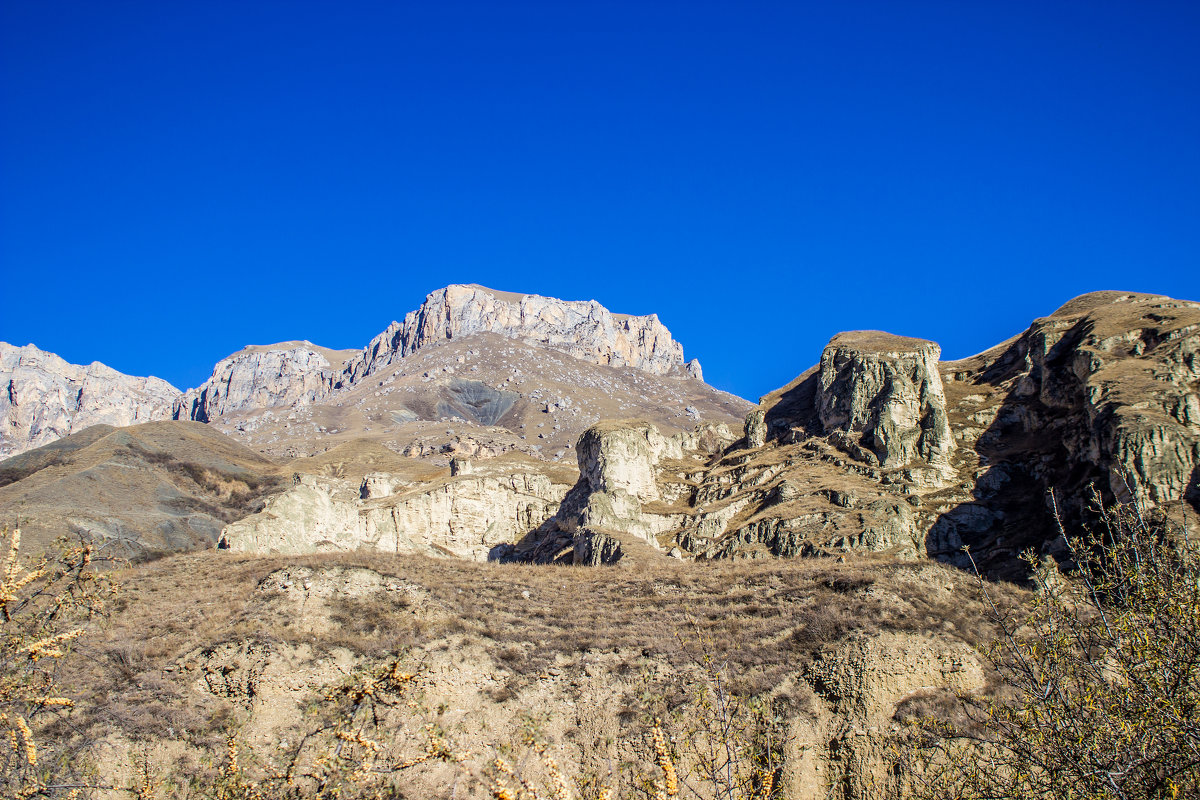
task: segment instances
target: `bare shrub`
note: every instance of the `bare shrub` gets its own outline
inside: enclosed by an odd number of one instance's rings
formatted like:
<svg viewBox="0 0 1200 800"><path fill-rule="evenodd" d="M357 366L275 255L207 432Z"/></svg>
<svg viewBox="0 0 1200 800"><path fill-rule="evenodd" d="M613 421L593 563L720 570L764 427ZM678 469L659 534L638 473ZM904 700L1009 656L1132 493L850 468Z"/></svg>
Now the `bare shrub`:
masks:
<svg viewBox="0 0 1200 800"><path fill-rule="evenodd" d="M1131 504L1100 509L1101 528L1070 540L1076 570L1065 579L1030 553L1026 555L1039 591L1026 605L1011 611L992 605L993 618L1002 635L986 653L1000 680L1000 696L961 698L960 712L969 718L968 729L942 719L926 718L905 758L917 795L929 798L1091 798L1104 799L1200 797L1200 553L1185 529L1161 516L1146 518ZM985 599L990 600L991 587L979 579Z"/></svg>
<svg viewBox="0 0 1200 800"><path fill-rule="evenodd" d="M7 538L0 582L0 795L16 798L55 795L80 782L81 766L69 759L69 743L63 738L42 738L38 733L67 714L75 702L62 694L57 666L70 653L74 642L85 633L87 621L99 614L114 588L109 580L93 568L94 549L89 543L60 541L58 551L22 565L19 554L20 530L0 533L0 543Z"/></svg>

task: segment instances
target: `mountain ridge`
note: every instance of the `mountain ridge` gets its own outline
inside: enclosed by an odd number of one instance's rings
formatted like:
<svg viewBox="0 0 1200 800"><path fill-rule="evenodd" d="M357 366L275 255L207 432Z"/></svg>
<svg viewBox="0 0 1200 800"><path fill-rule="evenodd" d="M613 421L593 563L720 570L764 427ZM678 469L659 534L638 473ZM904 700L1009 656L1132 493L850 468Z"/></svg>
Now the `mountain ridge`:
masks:
<svg viewBox="0 0 1200 800"><path fill-rule="evenodd" d="M652 374L686 376L703 381L699 361L683 362L683 349L654 314L642 316L612 313L595 301L565 301L539 295L497 291L474 284L453 284L431 292L419 307L407 313L403 322L392 322L361 349L333 350L305 340L246 346L218 361L210 377L199 386L183 391L158 378L125 375L96 362L88 366L72 365L52 353L0 343L0 382L8 384L8 398L0 398L0 457L11 456L98 423L122 425L167 418L207 422L228 413L318 403L339 390L346 390L404 358L438 343L486 331L558 351L598 365L629 366Z"/></svg>

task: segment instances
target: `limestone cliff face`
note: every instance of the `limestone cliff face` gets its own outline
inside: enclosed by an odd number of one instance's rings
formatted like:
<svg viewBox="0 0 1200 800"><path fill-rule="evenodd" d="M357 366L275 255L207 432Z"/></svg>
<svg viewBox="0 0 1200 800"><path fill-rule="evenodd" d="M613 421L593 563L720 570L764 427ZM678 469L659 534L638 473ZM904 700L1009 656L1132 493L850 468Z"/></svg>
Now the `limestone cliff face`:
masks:
<svg viewBox="0 0 1200 800"><path fill-rule="evenodd" d="M632 367L658 375L689 377L703 381L699 361L683 362L683 348L655 316L615 315L594 301L566 301L534 295L515 295L474 286L452 285L429 294L422 306L380 333L361 351L332 351L303 341L245 348L218 363L208 381L180 397L173 408L174 418L204 421L235 411L320 403L337 389L349 388L380 369L432 344L486 332L556 349L589 363Z"/></svg>
<svg viewBox="0 0 1200 800"><path fill-rule="evenodd" d="M542 473L491 469L462 474L432 485L402 488L398 493L379 473L368 476L361 484L332 478L298 475L292 488L270 500L263 511L224 527L219 547L240 552L291 554L364 549L486 560L491 549L499 543L514 541L542 524L556 509L568 489Z"/></svg>
<svg viewBox="0 0 1200 800"><path fill-rule="evenodd" d="M886 467L904 465L920 458L937 467L947 467L953 443L945 408L945 396L938 369L939 348L935 343L870 331L838 334L822 353L817 391L817 411L824 433L843 431L853 434L864 458Z"/></svg>
<svg viewBox="0 0 1200 800"><path fill-rule="evenodd" d="M1020 393L1034 393L1047 408L1083 410L1087 424L1072 450L1075 458L1102 472L1115 499L1135 499L1147 506L1179 500L1193 487L1200 458L1200 304L1184 303L1164 297L1133 296L1081 314L1069 305L1047 320L1037 322L1027 337L1030 368L1017 387ZM1087 296L1079 299L1081 305L1089 303Z"/></svg>
<svg viewBox="0 0 1200 800"><path fill-rule="evenodd" d="M402 323L394 322L371 342L346 371L352 382L429 344L463 337L473 333L489 332L556 349L587 362L604 365L629 366L659 375L676 374L700 378L703 373L697 360L684 364L682 347L655 316L630 316L613 314L595 301L565 301L547 297L499 292L473 285L452 285L431 293L420 308L409 313Z"/></svg>
<svg viewBox="0 0 1200 800"><path fill-rule="evenodd" d="M286 406L319 401L331 391L342 372L345 360L352 353L331 351L306 342L290 342L260 347L248 347L218 362L211 378L202 385L183 394L174 404L173 418L207 422L219 415L242 410Z"/></svg>
<svg viewBox="0 0 1200 800"><path fill-rule="evenodd" d="M98 362L85 366L71 364L59 357L30 345L19 347L0 342L0 458L6 458L48 443L96 424L123 426L169 418L172 404L181 392L159 378L127 376Z"/></svg>

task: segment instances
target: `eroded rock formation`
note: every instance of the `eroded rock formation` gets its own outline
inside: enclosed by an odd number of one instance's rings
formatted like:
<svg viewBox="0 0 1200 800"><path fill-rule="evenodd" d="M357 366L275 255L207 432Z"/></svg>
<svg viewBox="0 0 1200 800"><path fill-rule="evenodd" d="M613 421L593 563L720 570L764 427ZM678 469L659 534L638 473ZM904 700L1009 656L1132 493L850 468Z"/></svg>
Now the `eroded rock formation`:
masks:
<svg viewBox="0 0 1200 800"><path fill-rule="evenodd" d="M872 331L858 331L837 335L826 347L821 358L816 400L818 416L823 433L844 432L852 434L849 444L863 460L887 467L907 464L918 458L935 467L947 467L953 444L945 409L945 397L938 369L939 348L935 343Z"/></svg>
<svg viewBox="0 0 1200 800"><path fill-rule="evenodd" d="M567 485L554 483L548 475L539 472L508 470L501 466L477 470L415 487L402 484L376 473L359 482L297 474L292 488L269 499L264 510L224 527L218 547L241 552L291 554L366 549L485 560L494 546L519 539L551 516L567 492Z"/></svg>
<svg viewBox="0 0 1200 800"><path fill-rule="evenodd" d="M743 440L718 452L685 446L666 454L651 430L641 423L610 423L587 430L576 447L582 476L534 553L536 559L554 558L594 563L621 559L635 542L697 558L741 558L869 551L910 558L928 555L967 566L962 548L969 544L979 563L997 574L1024 574L1016 555L1029 546L1060 559L1067 557L1052 512L1055 506L1068 525L1083 521L1091 486L1104 502L1135 500L1144 509L1200 500L1200 305L1157 296L1100 292L1076 299L1011 341L969 360L940 364L937 344L875 332L841 333L824 350L820 364L770 396L746 418Z"/></svg>

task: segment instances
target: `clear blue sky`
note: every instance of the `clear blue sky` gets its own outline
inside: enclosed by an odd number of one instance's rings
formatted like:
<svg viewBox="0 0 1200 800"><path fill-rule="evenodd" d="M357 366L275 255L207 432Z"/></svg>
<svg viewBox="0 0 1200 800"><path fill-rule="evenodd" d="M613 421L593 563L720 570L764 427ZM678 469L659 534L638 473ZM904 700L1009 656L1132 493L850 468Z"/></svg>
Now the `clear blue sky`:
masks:
<svg viewBox="0 0 1200 800"><path fill-rule="evenodd" d="M1200 2L1132 2L581 2L75 2L3 0L0 17L0 341L41 346L75 362L102 361L126 373L159 375L183 389L205 380L215 361L246 344L305 338L335 348L359 347L441 285L469 282L572 299L595 299L619 313L658 313L715 385L753 399L784 383L817 360L823 343L840 329L873 328L937 340L948 358L966 356L1013 334L1077 293L1120 287L1200 300Z"/></svg>

